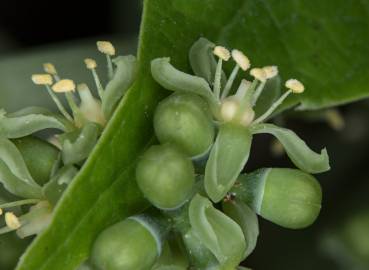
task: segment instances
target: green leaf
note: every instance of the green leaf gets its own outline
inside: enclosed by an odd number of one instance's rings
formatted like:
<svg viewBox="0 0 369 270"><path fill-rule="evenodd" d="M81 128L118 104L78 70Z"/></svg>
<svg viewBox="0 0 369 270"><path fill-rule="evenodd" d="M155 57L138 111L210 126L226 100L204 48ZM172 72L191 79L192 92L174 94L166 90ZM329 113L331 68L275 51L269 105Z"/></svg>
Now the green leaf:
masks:
<svg viewBox="0 0 369 270"><path fill-rule="evenodd" d="M230 123L221 124L217 138L211 150L209 158L206 165L204 182L206 191L209 197L215 202L219 202L231 188L247 162L249 156L252 138L251 134L247 128L242 126Z"/></svg>
<svg viewBox="0 0 369 270"><path fill-rule="evenodd" d="M328 153L324 147L320 154L313 151L307 146L305 142L301 139L292 131L288 129L279 127L272 124L258 124L251 127L251 133L256 134L266 133L271 134L277 138L283 146L287 154L293 163L300 169L306 172L311 173L319 173L324 172L330 169Z"/></svg>

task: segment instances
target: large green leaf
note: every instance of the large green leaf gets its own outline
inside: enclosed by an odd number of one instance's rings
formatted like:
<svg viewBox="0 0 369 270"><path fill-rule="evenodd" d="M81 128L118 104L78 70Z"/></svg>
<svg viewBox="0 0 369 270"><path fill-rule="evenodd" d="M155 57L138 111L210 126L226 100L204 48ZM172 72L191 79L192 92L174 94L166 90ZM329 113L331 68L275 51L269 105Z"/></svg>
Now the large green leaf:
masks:
<svg viewBox="0 0 369 270"><path fill-rule="evenodd" d="M368 95L368 20L366 16L369 9L369 2L357 0L314 0L306 1L286 0L282 1L276 0L145 0L138 55L139 67L139 77L121 103L93 153L80 173L66 192L57 207L51 226L35 240L18 265L19 270L73 269L89 256L89 250L96 235L106 226L115 222L136 211L143 209L145 205L135 184L134 171L137 158L152 138L152 113L155 106L165 92L152 80L150 73L150 61L157 57L171 57L171 64L184 71L189 71L187 56L190 46L201 36L205 36L211 40L217 42L244 50L255 65L276 64L280 66L282 79L292 76L300 78L306 85L308 90L299 97L305 108L316 108L349 101ZM289 104L294 104L297 100L293 98Z"/></svg>

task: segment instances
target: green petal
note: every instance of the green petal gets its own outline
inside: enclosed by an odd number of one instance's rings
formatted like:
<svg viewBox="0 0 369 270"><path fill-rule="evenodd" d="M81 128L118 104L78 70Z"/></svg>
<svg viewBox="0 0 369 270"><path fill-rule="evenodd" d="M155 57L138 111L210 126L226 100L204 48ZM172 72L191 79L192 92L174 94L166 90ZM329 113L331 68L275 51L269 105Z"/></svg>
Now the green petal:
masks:
<svg viewBox="0 0 369 270"><path fill-rule="evenodd" d="M246 259L252 252L255 248L257 243L257 239L259 234L259 228L258 219L256 213L246 204L240 200L237 199L229 201L223 202L223 210L225 214L226 214L236 222L239 224L244 234L246 240L247 246L243 259Z"/></svg>
<svg viewBox="0 0 369 270"><path fill-rule="evenodd" d="M76 168L71 165L69 165L60 169L42 189L42 191L44 195L52 205L55 205L62 195L64 191L72 180L73 180L78 171Z"/></svg>
<svg viewBox="0 0 369 270"><path fill-rule="evenodd" d="M88 122L82 129L78 135L75 139L68 139L68 138L63 141L62 150L62 159L65 165L72 164L76 164L86 159L89 155L96 144L99 135L101 130L100 126L96 123Z"/></svg>
<svg viewBox="0 0 369 270"><path fill-rule="evenodd" d="M199 95L206 99L213 111L218 109L219 104L213 94L208 84L205 79L182 72L173 67L170 63L170 58L156 58L151 63L151 70L153 78L162 86L166 89L173 91L192 93Z"/></svg>
<svg viewBox="0 0 369 270"><path fill-rule="evenodd" d="M33 180L21 155L19 151L13 143L9 140L4 138L0 138L0 181L8 191L15 195L26 198L41 198L41 187Z"/></svg>
<svg viewBox="0 0 369 270"><path fill-rule="evenodd" d="M242 261L246 248L246 242L242 231L239 225L220 211L213 207L212 203L207 199L199 195L195 195L190 204L189 211L190 224L202 243L212 252L222 266L231 268L237 266Z"/></svg>
<svg viewBox="0 0 369 270"><path fill-rule="evenodd" d="M55 117L41 114L30 114L14 117L5 117L7 116L0 117L0 136L8 138L18 138L30 135L33 133L46 129L52 128L62 130L66 130L66 127L64 123Z"/></svg>
<svg viewBox="0 0 369 270"><path fill-rule="evenodd" d="M231 188L244 167L248 159L251 145L252 137L248 129L239 125L228 123L220 126L219 132L208 159L205 170L205 189L210 198L215 202L219 202Z"/></svg>
<svg viewBox="0 0 369 270"><path fill-rule="evenodd" d="M48 142L33 136L27 136L17 139L13 139L12 141L20 152L30 173L33 178L39 185L43 185L49 181L53 171L55 163L57 162L60 157L60 151L53 145ZM42 155L39 154L42 153Z"/></svg>
<svg viewBox="0 0 369 270"><path fill-rule="evenodd" d="M311 173L320 173L330 170L329 159L327 152L325 148L319 154L311 150L302 139L299 138L294 132L290 130L285 128L281 128L272 124L257 124L250 128L253 134L267 133L271 134L277 138L281 143L286 151L287 154L293 163L300 169L306 172Z"/></svg>
<svg viewBox="0 0 369 270"><path fill-rule="evenodd" d="M107 84L102 99L102 109L104 114L107 119L109 119L113 113L119 101L132 84L134 81L136 74L136 68L137 62L136 58L132 55L126 56L119 56L112 60L116 66L116 68L113 79Z"/></svg>
<svg viewBox="0 0 369 270"><path fill-rule="evenodd" d="M189 52L189 60L193 71L196 76L204 78L210 85L214 83L214 79L217 65L217 62L213 54L213 49L216 45L205 38L201 37L193 44ZM226 82L226 77L224 72L222 72L221 82L223 86Z"/></svg>

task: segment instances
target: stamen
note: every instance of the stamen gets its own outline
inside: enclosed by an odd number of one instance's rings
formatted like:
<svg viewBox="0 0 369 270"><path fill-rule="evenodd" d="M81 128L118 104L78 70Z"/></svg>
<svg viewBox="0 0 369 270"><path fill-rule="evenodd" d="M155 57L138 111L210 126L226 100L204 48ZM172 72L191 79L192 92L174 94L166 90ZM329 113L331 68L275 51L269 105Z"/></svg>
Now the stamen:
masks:
<svg viewBox="0 0 369 270"><path fill-rule="evenodd" d="M253 77L261 82L265 82L267 78L267 75L265 71L261 68L254 68L250 70L250 75L253 76Z"/></svg>
<svg viewBox="0 0 369 270"><path fill-rule="evenodd" d="M222 70L222 58L219 58L216 69L214 81L214 89L213 87L214 94L217 100L219 101L220 95L221 82Z"/></svg>
<svg viewBox="0 0 369 270"><path fill-rule="evenodd" d="M246 71L250 66L250 62L248 58L241 51L233 49L231 53L233 59L236 63L236 65L232 71L230 76L224 88L223 92L220 99L224 99L229 93L232 87L234 81L237 75L239 68L240 68L244 71Z"/></svg>
<svg viewBox="0 0 369 270"><path fill-rule="evenodd" d="M76 87L76 86L73 80L68 79L64 79L59 81L52 86L52 91L60 93L64 92L68 103L73 113L74 117L74 121L76 124L82 121L80 113L79 109L74 99L74 97L72 93L71 92L75 91Z"/></svg>
<svg viewBox="0 0 369 270"><path fill-rule="evenodd" d="M57 75L57 72L55 66L51 63L44 63L43 66L45 72L52 75Z"/></svg>
<svg viewBox="0 0 369 270"><path fill-rule="evenodd" d="M53 84L53 80L51 75L47 74L33 74L31 78L34 84L39 85L51 85Z"/></svg>
<svg viewBox="0 0 369 270"><path fill-rule="evenodd" d="M111 42L107 41L97 41L97 47L100 52L104 54L111 55L109 56L114 56L115 54L115 49Z"/></svg>
<svg viewBox="0 0 369 270"><path fill-rule="evenodd" d="M267 79L270 79L274 77L278 74L278 70L277 66L267 66L260 69L255 69L251 70L250 74L252 75L261 82L261 83L256 90L253 97L252 102L252 106L256 106L255 105L261 94L264 89L266 82Z"/></svg>
<svg viewBox="0 0 369 270"><path fill-rule="evenodd" d="M224 61L228 61L231 55L230 54L229 50L222 46L216 46L213 51L214 55L215 55Z"/></svg>
<svg viewBox="0 0 369 270"><path fill-rule="evenodd" d="M103 88L100 80L96 71L96 69L97 65L95 60L90 58L86 58L84 61L86 65L87 68L91 70L95 83L100 99L102 99L103 95Z"/></svg>
<svg viewBox="0 0 369 270"><path fill-rule="evenodd" d="M40 200L38 199L24 199L26 200L21 200L13 202L1 204L0 207L0 209L5 208L9 208L23 205L32 204L36 204L40 202ZM2 214L2 209L1 212Z"/></svg>
<svg viewBox="0 0 369 270"><path fill-rule="evenodd" d="M7 212L6 214L5 212L5 220L6 224L10 229L15 230L21 227L21 224L19 220L15 214L11 212Z"/></svg>
<svg viewBox="0 0 369 270"><path fill-rule="evenodd" d="M286 81L285 86L294 93L297 94L303 93L305 89L304 85L299 81L295 79L290 79Z"/></svg>
<svg viewBox="0 0 369 270"><path fill-rule="evenodd" d="M3 213L3 211L1 207L0 209L0 215L4 214Z"/></svg>
<svg viewBox="0 0 369 270"><path fill-rule="evenodd" d="M52 89L54 92L61 93L65 92L64 93L68 92L75 91L76 86L75 85L74 81L69 79L64 79L57 82L52 86Z"/></svg>
<svg viewBox="0 0 369 270"><path fill-rule="evenodd" d="M278 67L276 66L266 66L262 68L264 71L266 75L266 78L269 79L270 79L278 75Z"/></svg>
<svg viewBox="0 0 369 270"><path fill-rule="evenodd" d="M53 76L55 80L55 81L59 81L60 79L60 78L57 73L57 71L55 67L52 63L44 63L43 66L44 71L49 74Z"/></svg>
<svg viewBox="0 0 369 270"><path fill-rule="evenodd" d="M98 41L97 43L97 47L99 51L106 55L108 70L108 75L109 79L112 79L114 74L113 64L112 61L111 56L114 56L115 54L115 49L111 42L107 41Z"/></svg>
<svg viewBox="0 0 369 270"><path fill-rule="evenodd" d="M33 75L32 76L32 81L37 85L45 85L46 89L62 115L69 121L73 122L73 118L71 117L58 98L51 89L50 86L51 84L52 86L52 79L51 75L47 74L35 74Z"/></svg>
<svg viewBox="0 0 369 270"><path fill-rule="evenodd" d="M96 68L97 66L97 64L95 60L90 58L86 58L85 60L84 58L84 61L86 65L87 69L91 69L91 70Z"/></svg>
<svg viewBox="0 0 369 270"><path fill-rule="evenodd" d="M246 56L240 51L235 49L233 50L232 51L232 57L234 60L240 67L243 71L245 71L250 68L250 62L247 56Z"/></svg>
<svg viewBox="0 0 369 270"><path fill-rule="evenodd" d="M292 90L288 90L276 101L275 101L267 111L253 122L254 123L256 124L261 122L268 118L275 110L292 92Z"/></svg>

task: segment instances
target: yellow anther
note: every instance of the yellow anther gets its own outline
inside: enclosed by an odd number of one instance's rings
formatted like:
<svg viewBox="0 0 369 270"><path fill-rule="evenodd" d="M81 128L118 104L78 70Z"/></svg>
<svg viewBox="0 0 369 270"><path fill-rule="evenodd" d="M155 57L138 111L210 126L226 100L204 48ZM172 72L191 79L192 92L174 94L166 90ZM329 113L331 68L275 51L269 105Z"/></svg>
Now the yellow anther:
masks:
<svg viewBox="0 0 369 270"><path fill-rule="evenodd" d="M216 46L213 51L214 55L215 55L221 59L225 61L228 61L231 55L230 54L229 50L222 46Z"/></svg>
<svg viewBox="0 0 369 270"><path fill-rule="evenodd" d="M241 69L245 71L250 68L250 62L247 56L243 53L240 51L235 49L233 50L232 51L232 57L235 62L239 65Z"/></svg>
<svg viewBox="0 0 369 270"><path fill-rule="evenodd" d="M263 68L264 71L266 75L267 80L268 79L270 79L278 75L278 67L276 66L266 66L264 67Z"/></svg>
<svg viewBox="0 0 369 270"><path fill-rule="evenodd" d="M0 209L0 215L4 214L3 213L3 211L1 207Z"/></svg>
<svg viewBox="0 0 369 270"><path fill-rule="evenodd" d="M305 88L303 84L299 81L295 79L290 79L286 81L285 86L294 93L298 94L304 92Z"/></svg>
<svg viewBox="0 0 369 270"><path fill-rule="evenodd" d="M34 84L39 85L51 85L53 84L53 80L51 75L49 74L33 74L31 78Z"/></svg>
<svg viewBox="0 0 369 270"><path fill-rule="evenodd" d="M56 75L57 73L55 66L51 63L44 63L43 66L45 72L52 75Z"/></svg>
<svg viewBox="0 0 369 270"><path fill-rule="evenodd" d="M21 227L21 224L19 220L15 214L11 212L7 212L6 214L5 212L5 220L6 224L10 229L14 229L15 230Z"/></svg>
<svg viewBox="0 0 369 270"><path fill-rule="evenodd" d="M264 70L265 69L259 68L254 68L250 70L250 75L257 79L258 80L262 82L265 82L267 78L267 74L266 73Z"/></svg>
<svg viewBox="0 0 369 270"><path fill-rule="evenodd" d="M69 79L64 79L57 82L52 86L52 90L55 92L66 92L75 91L76 86L75 85L74 81Z"/></svg>
<svg viewBox="0 0 369 270"><path fill-rule="evenodd" d="M100 52L111 56L115 55L115 49L111 42L107 41L97 41L97 47Z"/></svg>
<svg viewBox="0 0 369 270"><path fill-rule="evenodd" d="M87 69L95 69L97 66L97 64L95 60L90 58L86 58L85 60L84 58L84 61L86 65Z"/></svg>

